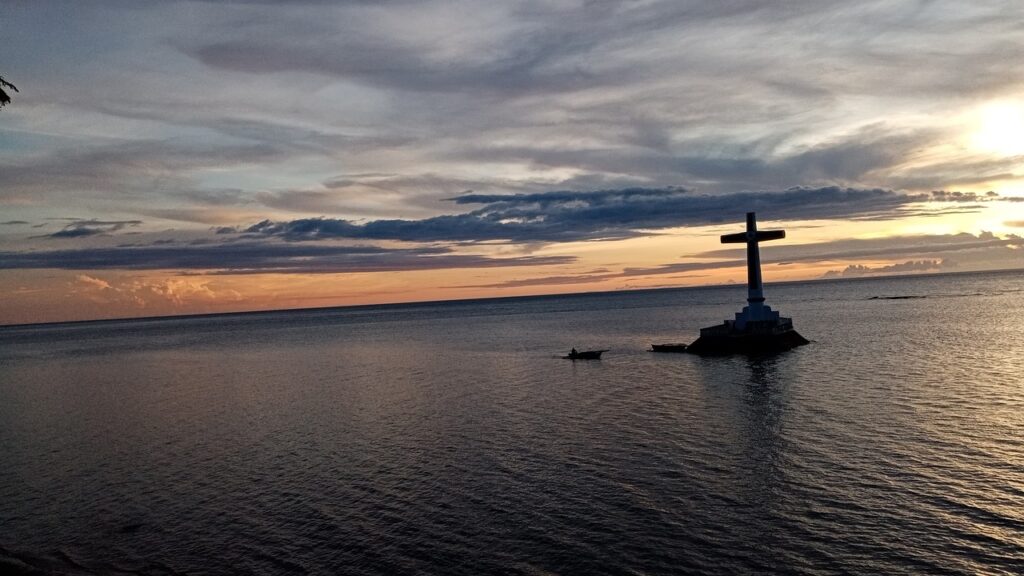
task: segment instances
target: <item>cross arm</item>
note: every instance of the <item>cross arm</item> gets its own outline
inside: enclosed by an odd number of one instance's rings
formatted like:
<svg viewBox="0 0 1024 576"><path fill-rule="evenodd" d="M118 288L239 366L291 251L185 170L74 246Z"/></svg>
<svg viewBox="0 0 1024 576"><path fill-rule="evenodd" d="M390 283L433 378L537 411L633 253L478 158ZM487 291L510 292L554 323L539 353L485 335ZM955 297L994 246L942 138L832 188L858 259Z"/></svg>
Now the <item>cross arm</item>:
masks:
<svg viewBox="0 0 1024 576"><path fill-rule="evenodd" d="M758 242L785 238L785 230L768 230L766 231L758 231L753 233L753 238L748 234L752 233L745 232L723 235L721 237L721 243L746 243L751 240Z"/></svg>

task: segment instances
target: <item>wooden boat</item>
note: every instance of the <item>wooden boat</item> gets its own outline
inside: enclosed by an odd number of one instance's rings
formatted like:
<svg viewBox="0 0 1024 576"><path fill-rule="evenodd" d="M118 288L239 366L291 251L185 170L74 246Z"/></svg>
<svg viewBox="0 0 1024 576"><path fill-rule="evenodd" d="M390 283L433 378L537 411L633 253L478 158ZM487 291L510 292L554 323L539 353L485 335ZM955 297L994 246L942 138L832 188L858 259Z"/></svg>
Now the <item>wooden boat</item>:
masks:
<svg viewBox="0 0 1024 576"><path fill-rule="evenodd" d="M607 350L576 351L574 350L567 355L562 357L563 359L580 360L598 360L601 358L601 354Z"/></svg>
<svg viewBox="0 0 1024 576"><path fill-rule="evenodd" d="M681 353L686 351L688 346L687 344L679 343L669 343L665 344L652 344L651 352L672 353Z"/></svg>

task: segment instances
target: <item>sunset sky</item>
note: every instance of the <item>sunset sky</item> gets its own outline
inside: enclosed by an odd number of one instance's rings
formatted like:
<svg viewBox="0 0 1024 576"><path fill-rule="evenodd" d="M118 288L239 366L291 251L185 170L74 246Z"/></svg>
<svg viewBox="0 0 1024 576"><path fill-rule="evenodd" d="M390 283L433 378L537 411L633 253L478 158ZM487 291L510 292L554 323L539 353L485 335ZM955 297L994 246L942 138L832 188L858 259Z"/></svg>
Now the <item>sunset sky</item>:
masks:
<svg viewBox="0 0 1024 576"><path fill-rule="evenodd" d="M718 234L741 231L745 211L757 211L762 228L785 227L788 238L762 248L765 281L1024 267L1024 4L1018 0L756 1L304 1L6 0L0 4L0 74L20 90L0 113L0 324L536 294L743 282L743 247L719 244Z"/></svg>

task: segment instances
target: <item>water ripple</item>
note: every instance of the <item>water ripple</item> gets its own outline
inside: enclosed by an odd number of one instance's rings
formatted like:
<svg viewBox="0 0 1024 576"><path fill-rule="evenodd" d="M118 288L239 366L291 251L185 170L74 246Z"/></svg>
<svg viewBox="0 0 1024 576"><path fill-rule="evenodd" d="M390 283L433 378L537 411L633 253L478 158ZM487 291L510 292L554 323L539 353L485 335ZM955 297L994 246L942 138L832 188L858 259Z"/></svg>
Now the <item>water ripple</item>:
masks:
<svg viewBox="0 0 1024 576"><path fill-rule="evenodd" d="M792 317L814 344L771 359L704 358L646 353L651 340L681 340L732 312L733 293L726 289L668 291L499 302L32 328L0 330L0 570L71 574L481 574L680 574L767 573L822 574L1024 574L1024 347L1020 332L1019 273L771 287L772 303ZM556 357L563 349L588 345L612 349L601 362L569 362Z"/></svg>

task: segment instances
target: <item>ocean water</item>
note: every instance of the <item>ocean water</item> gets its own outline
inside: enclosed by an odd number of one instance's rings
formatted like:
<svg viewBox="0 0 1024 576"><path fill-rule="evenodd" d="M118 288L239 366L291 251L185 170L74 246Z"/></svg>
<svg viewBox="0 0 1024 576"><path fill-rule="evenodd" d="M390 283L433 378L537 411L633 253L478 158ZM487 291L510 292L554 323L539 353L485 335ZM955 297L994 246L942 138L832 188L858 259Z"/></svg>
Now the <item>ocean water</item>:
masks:
<svg viewBox="0 0 1024 576"><path fill-rule="evenodd" d="M123 574L1024 574L1024 274L1019 272L768 285L768 303L789 317L811 344L776 356L708 358L647 352L651 342L693 341L699 328L732 316L746 297L742 286L204 317L0 328L0 569L17 573ZM557 357L571 348L609 348L602 361L567 361Z"/></svg>

